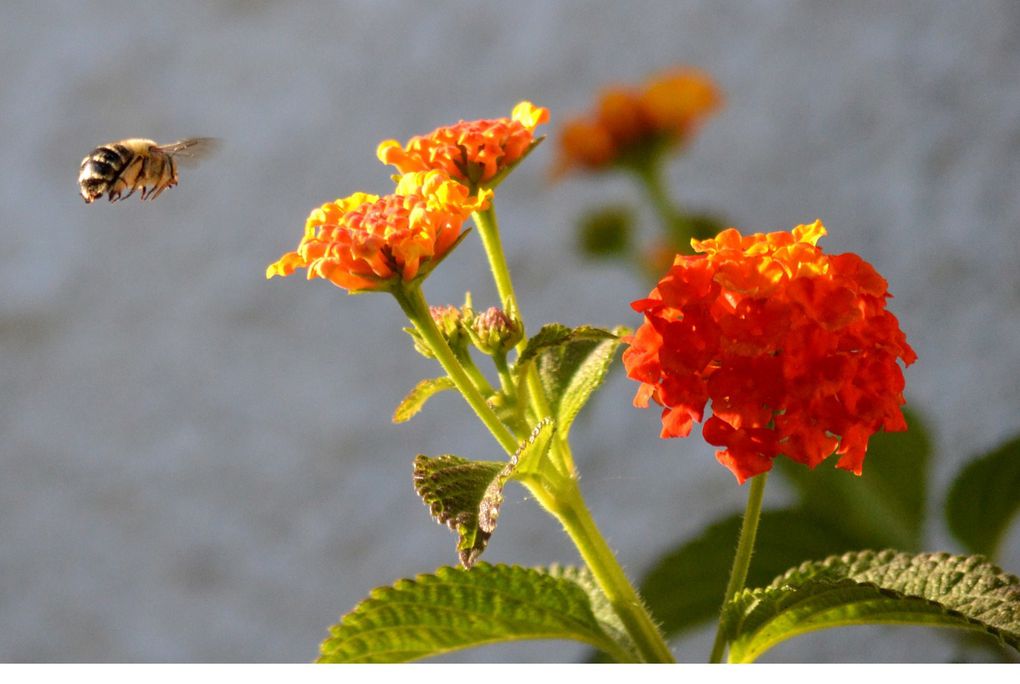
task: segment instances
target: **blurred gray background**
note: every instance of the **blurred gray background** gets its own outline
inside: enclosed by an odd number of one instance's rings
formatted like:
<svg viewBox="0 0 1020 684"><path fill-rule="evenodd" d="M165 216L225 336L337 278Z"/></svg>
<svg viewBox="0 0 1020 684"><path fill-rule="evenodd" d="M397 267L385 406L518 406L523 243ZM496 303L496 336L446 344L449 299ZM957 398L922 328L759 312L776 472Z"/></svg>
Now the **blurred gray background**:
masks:
<svg viewBox="0 0 1020 684"><path fill-rule="evenodd" d="M694 208L715 210L746 231L784 229L821 217L830 230L826 250L859 252L890 279L895 311L921 359L907 373L910 404L929 419L937 444L932 495L938 501L961 462L1020 430L1020 245L1020 2L309 2L10 2L0 4L0 169L0 430L0 661L308 661L328 627L376 585L454 562L454 535L431 520L410 487L410 463L416 452L498 459L499 451L457 395L440 395L409 425L391 426L389 413L408 387L438 370L411 350L398 307L386 296L350 297L323 281L263 279L266 265L297 244L309 209L355 190L386 192L391 171L373 157L379 140L425 132L458 119L503 116L522 98L549 107L555 124L591 105L599 88L679 63L698 65L718 78L728 104L669 171L676 197ZM666 549L721 515L742 508L745 495L700 439L659 441L657 413L630 408L634 384L617 373L579 420L574 446L593 513L634 577ZM627 178L547 180L554 145L546 143L500 189L498 204L506 247L528 323L638 324L628 304L648 287L624 268L585 263L573 252L573 221L590 202L635 199ZM75 183L81 158L99 143L137 135L164 141L195 135L223 137L222 151L153 203L83 204ZM940 661L954 656L950 641L929 631L885 628L821 633L790 642L767 656L772 661ZM577 559L558 526L514 485L486 560L530 565ZM431 303L460 302L469 288L480 306L496 303L481 248L473 236L426 284ZM446 660L548 660L580 658L585 649L573 644L519 644L456 654ZM680 658L706 659L711 635L705 631L676 644ZM928 532L929 548L959 551L937 521ZM788 494L776 478L765 505L781 505ZM1020 569L1016 529L1003 564Z"/></svg>

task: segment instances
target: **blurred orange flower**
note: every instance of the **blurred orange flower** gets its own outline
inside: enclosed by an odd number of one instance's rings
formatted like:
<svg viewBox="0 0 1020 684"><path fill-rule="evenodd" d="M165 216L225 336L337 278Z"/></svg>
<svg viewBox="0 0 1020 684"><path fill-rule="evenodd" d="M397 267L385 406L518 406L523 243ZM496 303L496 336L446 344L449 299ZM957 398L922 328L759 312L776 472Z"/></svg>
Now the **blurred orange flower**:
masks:
<svg viewBox="0 0 1020 684"><path fill-rule="evenodd" d="M405 282L412 280L426 267L445 256L462 234L462 225L472 212L485 209L491 197L491 191L482 191L472 198L467 187L438 171L405 174L401 177L393 194L382 196L359 193L323 205L312 211L306 222L305 233L296 251L287 253L267 268L266 277L291 275L297 268L307 268L307 278L323 278L347 290L388 290L398 278Z"/></svg>
<svg viewBox="0 0 1020 684"><path fill-rule="evenodd" d="M426 135L412 137L404 147L396 140L383 141L377 148L377 156L383 163L394 165L401 173L439 169L445 171L450 177L475 186L488 182L501 172L521 159L533 143L534 130L549 119L549 111L524 100L516 105L510 118L488 119L465 121L439 128Z"/></svg>
<svg viewBox="0 0 1020 684"><path fill-rule="evenodd" d="M593 171L602 170L629 157L645 154L661 146L671 147L685 143L703 120L716 111L722 105L722 96L714 82L708 75L698 69L678 67L653 77L640 89L624 86L610 87L602 92L594 114L569 120L561 129L556 174L577 167Z"/></svg>
<svg viewBox="0 0 1020 684"><path fill-rule="evenodd" d="M646 408L651 399L663 406L661 437L687 437L694 421L702 421L707 401L712 401L712 416L705 422L702 433L707 442L724 448L715 455L741 481L771 469L774 458L781 454L812 468L834 452L840 455L836 466L860 474L869 438L878 430L899 431L907 429L902 413L904 378L898 359L908 366L917 359L895 317L886 310L887 281L856 254L825 255L815 244L827 231L818 221L791 231L744 236L730 228L711 240L692 241L696 256L676 256L673 266L647 298L632 304L645 318L622 357L629 376L641 383L633 403Z"/></svg>

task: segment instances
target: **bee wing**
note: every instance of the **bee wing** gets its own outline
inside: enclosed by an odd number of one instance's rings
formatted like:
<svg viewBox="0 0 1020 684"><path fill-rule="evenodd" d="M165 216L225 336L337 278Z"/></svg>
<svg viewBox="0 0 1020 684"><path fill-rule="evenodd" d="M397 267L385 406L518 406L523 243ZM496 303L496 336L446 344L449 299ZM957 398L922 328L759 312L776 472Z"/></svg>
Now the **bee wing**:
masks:
<svg viewBox="0 0 1020 684"><path fill-rule="evenodd" d="M218 138L204 137L183 139L166 145L159 145L158 150L173 156L174 160L184 165L190 165L210 155L218 149L220 142Z"/></svg>

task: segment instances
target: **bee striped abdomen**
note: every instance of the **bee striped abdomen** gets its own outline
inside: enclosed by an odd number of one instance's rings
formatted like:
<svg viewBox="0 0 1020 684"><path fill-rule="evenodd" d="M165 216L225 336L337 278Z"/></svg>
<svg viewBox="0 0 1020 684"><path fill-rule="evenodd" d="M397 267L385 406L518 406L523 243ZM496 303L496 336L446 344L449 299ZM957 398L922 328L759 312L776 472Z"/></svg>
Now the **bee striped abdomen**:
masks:
<svg viewBox="0 0 1020 684"><path fill-rule="evenodd" d="M173 154L180 154L186 157L193 157L212 148L216 140L207 138L192 138L161 146L149 139L131 138L97 147L83 159L80 169L79 182L82 197L88 204L105 194L111 202L131 196L138 189L142 199L154 199L166 189L177 185L177 174Z"/></svg>

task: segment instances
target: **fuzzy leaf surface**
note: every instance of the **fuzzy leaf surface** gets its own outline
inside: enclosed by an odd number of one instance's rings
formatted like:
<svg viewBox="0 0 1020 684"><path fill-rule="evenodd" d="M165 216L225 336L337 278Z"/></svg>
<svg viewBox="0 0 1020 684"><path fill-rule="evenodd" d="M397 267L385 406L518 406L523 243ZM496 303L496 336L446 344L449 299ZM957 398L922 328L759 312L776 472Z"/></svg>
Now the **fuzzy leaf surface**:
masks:
<svg viewBox="0 0 1020 684"><path fill-rule="evenodd" d="M627 328L619 327L611 331L589 326L570 328L554 322L545 326L528 341L516 364L515 371L522 380L529 363L536 363L558 429L566 437L576 416L603 381L621 342L620 336L627 332Z"/></svg>
<svg viewBox="0 0 1020 684"><path fill-rule="evenodd" d="M980 556L954 556L942 553L913 554L889 550L855 552L803 564L776 578L768 587L740 591L723 611L723 627L730 646L729 662L752 662L777 643L810 631L848 625L891 624L953 627L987 632L1004 644L1020 649L1020 579L1007 574Z"/></svg>
<svg viewBox="0 0 1020 684"><path fill-rule="evenodd" d="M435 573L399 581L392 586L377 588L330 630L330 636L321 645L319 663L384 663L403 662L463 649L512 640L567 639L579 641L609 652L617 660L634 662L637 656L615 641L613 635L619 627L599 621L586 585L591 583L585 570L537 569L480 563L470 570L450 567L439 568Z"/></svg>
<svg viewBox="0 0 1020 684"><path fill-rule="evenodd" d="M510 464L486 461L473 461L449 454L435 457L417 455L413 465L413 480L415 489L438 523L447 525L458 534L457 552L460 562L466 568L470 568L485 548L495 528L503 498L503 487L509 476Z"/></svg>
<svg viewBox="0 0 1020 684"><path fill-rule="evenodd" d="M485 549L495 529L504 497L503 489L511 477L522 480L540 475L555 429L551 420L545 420L538 425L507 462L476 461L449 454L433 457L419 455L414 459L412 476L415 489L438 523L446 525L458 534L457 552L460 562L466 568L470 568Z"/></svg>
<svg viewBox="0 0 1020 684"><path fill-rule="evenodd" d="M440 392L454 388L454 383L448 376L422 380L403 398L394 411L392 422L397 424L409 421L414 416L421 411L428 399Z"/></svg>
<svg viewBox="0 0 1020 684"><path fill-rule="evenodd" d="M970 462L954 480L947 498L946 514L951 532L969 551L995 558L1006 531L1020 509L1020 435L991 452Z"/></svg>

